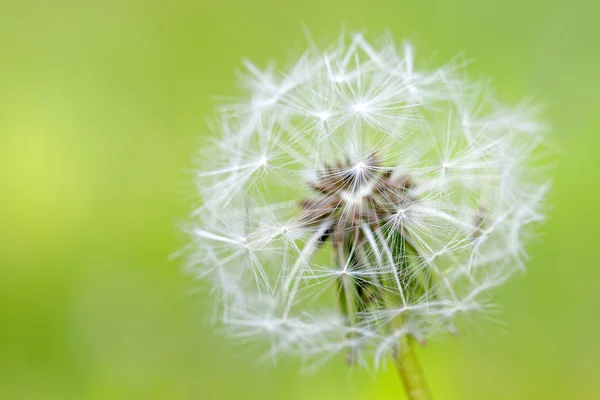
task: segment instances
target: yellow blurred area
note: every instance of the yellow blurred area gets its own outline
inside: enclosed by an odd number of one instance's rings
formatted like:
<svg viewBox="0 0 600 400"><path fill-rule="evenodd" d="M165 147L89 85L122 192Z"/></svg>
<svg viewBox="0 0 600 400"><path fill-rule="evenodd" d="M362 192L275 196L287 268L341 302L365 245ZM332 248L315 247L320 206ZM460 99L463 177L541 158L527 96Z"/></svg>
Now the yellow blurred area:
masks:
<svg viewBox="0 0 600 400"><path fill-rule="evenodd" d="M176 227L193 205L193 159L201 145L216 96L240 94L235 74L244 57L264 66L273 59L282 65L305 47L304 26L320 44L335 39L342 25L376 35L389 29L398 40L411 39L421 60L437 66L461 52L474 61L466 68L473 76L489 75L503 100L513 103L529 95L545 105L544 117L553 129L548 142L555 153L554 184L548 208L549 219L531 245L528 272L518 276L496 292L502 313L465 319L461 333L431 342L419 353L436 399L600 399L600 320L598 242L600 219L600 120L597 101L600 91L600 4L582 0L427 1L351 0L284 2L271 0L241 1L143 0L69 1L20 0L0 2L0 399L401 399L400 384L391 367L375 376L361 370L349 370L340 356L309 376L299 374L296 360L257 364L261 347L229 344L208 321L212 311L209 296L181 274L180 261L168 258L185 243Z"/></svg>

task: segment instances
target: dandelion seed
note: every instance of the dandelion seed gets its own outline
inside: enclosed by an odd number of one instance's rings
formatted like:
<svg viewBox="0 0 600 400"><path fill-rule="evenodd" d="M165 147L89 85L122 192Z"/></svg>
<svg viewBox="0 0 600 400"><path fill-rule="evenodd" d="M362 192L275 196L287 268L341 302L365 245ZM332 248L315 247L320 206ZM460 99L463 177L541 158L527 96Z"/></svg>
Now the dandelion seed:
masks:
<svg viewBox="0 0 600 400"><path fill-rule="evenodd" d="M367 105L362 103L358 103L354 105L353 108L354 111L360 113L365 112L367 109Z"/></svg>
<svg viewBox="0 0 600 400"><path fill-rule="evenodd" d="M317 116L323 121L325 121L331 116L329 112L324 111L322 112L317 113Z"/></svg>

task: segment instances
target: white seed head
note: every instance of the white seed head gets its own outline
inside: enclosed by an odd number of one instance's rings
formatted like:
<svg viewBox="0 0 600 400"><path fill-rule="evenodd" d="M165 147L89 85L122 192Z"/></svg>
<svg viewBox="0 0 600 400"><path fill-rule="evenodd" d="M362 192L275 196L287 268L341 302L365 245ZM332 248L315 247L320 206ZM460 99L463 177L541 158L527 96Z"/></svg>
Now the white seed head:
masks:
<svg viewBox="0 0 600 400"><path fill-rule="evenodd" d="M326 358L346 349L354 362L378 361L394 347L401 335L409 335L422 340L437 332L451 331L456 314L483 310L486 293L498 285L525 262L524 242L530 225L543 219L538 209L549 186L533 158L542 139L543 126L535 121L533 109L500 105L485 84L467 80L456 65L430 70L415 69L412 46L404 45L400 51L388 37L375 46L358 33L326 49L310 48L284 73L271 68L263 71L246 61L248 75L243 81L249 96L220 110L214 144L204 153L197 183L202 205L192 213L190 271L211 283L219 309L219 318L231 335L241 338L261 337L270 343L270 356L290 352L304 358Z"/></svg>

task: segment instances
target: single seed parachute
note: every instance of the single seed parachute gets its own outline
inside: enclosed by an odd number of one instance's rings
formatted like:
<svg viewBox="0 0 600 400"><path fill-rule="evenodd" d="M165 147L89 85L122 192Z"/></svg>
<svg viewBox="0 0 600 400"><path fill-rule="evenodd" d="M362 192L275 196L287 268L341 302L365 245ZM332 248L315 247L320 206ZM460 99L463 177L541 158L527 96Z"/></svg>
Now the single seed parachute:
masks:
<svg viewBox="0 0 600 400"><path fill-rule="evenodd" d="M435 333L453 331L456 314L485 310L486 294L525 264L524 246L532 224L542 220L539 208L548 187L536 150L543 141L543 126L535 121L535 109L522 105L512 108L502 105L485 83L468 80L456 63L429 70L415 69L412 46L405 44L400 50L388 36L373 45L358 33L324 49L310 47L286 72L270 67L263 71L246 61L247 74L243 80L248 96L219 108L213 144L202 153L197 181L200 203L187 227L192 243L187 266L194 275L212 285L219 320L232 336L248 340L255 336L270 344L269 356L291 353L306 359L323 360L344 351L351 363L379 363L383 357L393 353L405 337L424 340Z"/></svg>

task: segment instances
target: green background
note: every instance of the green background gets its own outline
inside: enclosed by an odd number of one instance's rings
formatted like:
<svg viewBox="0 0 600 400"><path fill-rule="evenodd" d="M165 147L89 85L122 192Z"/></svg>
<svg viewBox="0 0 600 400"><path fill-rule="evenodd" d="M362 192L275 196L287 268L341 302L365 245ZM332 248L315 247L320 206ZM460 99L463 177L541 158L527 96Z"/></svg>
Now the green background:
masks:
<svg viewBox="0 0 600 400"><path fill-rule="evenodd" d="M3 0L0 11L0 399L402 399L392 367L375 376L361 370L349 370L340 357L311 375L298 375L296 361L283 359L277 366L255 363L259 348L231 345L206 322L211 302L180 273L180 260L169 261L169 255L185 243L176 226L186 215L193 201L193 158L200 146L216 95L238 94L235 76L244 56L264 67L272 58L283 62L304 48L303 24L320 43L335 39L342 25L377 35L388 27L397 39L409 38L416 46L417 55L437 66L461 51L476 61L467 67L474 76L489 75L502 98L510 103L530 95L545 105L544 116L553 129L548 139L554 154L553 188L548 201L549 220L530 247L531 259L527 274L520 274L495 293L503 312L491 316L507 323L501 326L485 318L469 319L458 336L439 337L419 352L436 399L600 399L600 269L598 263L600 224L600 102L600 6L594 1L552 0L450 1L316 0L285 2L273 0L240 1L132 0L79 1Z"/></svg>

